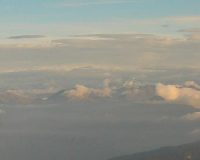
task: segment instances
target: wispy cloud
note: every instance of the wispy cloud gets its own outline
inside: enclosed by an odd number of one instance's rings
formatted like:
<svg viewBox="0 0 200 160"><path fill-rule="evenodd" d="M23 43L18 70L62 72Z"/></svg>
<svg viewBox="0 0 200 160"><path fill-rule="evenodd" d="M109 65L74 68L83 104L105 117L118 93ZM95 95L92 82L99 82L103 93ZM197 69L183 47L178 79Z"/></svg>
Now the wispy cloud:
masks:
<svg viewBox="0 0 200 160"><path fill-rule="evenodd" d="M170 26L168 25L163 25L160 27L167 28Z"/></svg>
<svg viewBox="0 0 200 160"><path fill-rule="evenodd" d="M10 44L0 45L0 48L6 48L21 49L38 49L41 48L39 49L43 48L45 49L52 48L60 45L55 43L53 44Z"/></svg>
<svg viewBox="0 0 200 160"><path fill-rule="evenodd" d="M189 133L189 134L194 135L196 135L200 133L200 129L196 129L190 132Z"/></svg>
<svg viewBox="0 0 200 160"><path fill-rule="evenodd" d="M188 121L200 120L200 112L196 112L194 113L190 113L192 114L188 113L188 114L181 117L182 120L190 120Z"/></svg>
<svg viewBox="0 0 200 160"><path fill-rule="evenodd" d="M200 16L181 16L177 17L173 17L163 18L166 20L179 22L183 23L181 22L197 22L198 21L199 23L200 19Z"/></svg>
<svg viewBox="0 0 200 160"><path fill-rule="evenodd" d="M20 36L12 36L7 38L12 39L24 39L37 38L42 38L46 36L40 35L22 35Z"/></svg>
<svg viewBox="0 0 200 160"><path fill-rule="evenodd" d="M178 31L180 32L200 32L200 28L194 28L190 29L184 29Z"/></svg>
<svg viewBox="0 0 200 160"><path fill-rule="evenodd" d="M195 89L200 89L200 85L199 85L193 81L187 81L189 82L185 82L185 86L190 87L192 87L190 86L197 88Z"/></svg>
<svg viewBox="0 0 200 160"><path fill-rule="evenodd" d="M93 2L89 1L73 2L65 3L61 3L57 5L54 6L65 7L77 7L86 6L95 5L99 5L114 4L118 4L133 3L137 1L138 0L130 0L118 1L120 0L116 1L114 0L106 1L103 0L99 1L91 1ZM47 6L49 5L44 5Z"/></svg>

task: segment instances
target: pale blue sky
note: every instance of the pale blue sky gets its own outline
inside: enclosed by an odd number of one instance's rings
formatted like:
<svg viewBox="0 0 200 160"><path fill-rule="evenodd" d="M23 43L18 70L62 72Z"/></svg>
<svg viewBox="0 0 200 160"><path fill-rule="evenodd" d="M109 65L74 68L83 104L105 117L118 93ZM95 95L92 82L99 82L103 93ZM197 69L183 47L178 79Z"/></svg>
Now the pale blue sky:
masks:
<svg viewBox="0 0 200 160"><path fill-rule="evenodd" d="M107 1L103 0L99 1L100 0L77 1L79 0L71 1L62 1L60 0L56 1L44 0L40 1L36 0L35 1L25 0L19 0L17 1L5 1L1 2L0 10L1 12L1 18L5 19L5 21L13 20L17 18L15 21L22 22L30 22L34 21L39 23L43 22L54 23L74 21L76 22L83 21L83 22L88 21L92 22L106 19L111 18L153 18L160 17L183 16L190 16L199 15L200 13L199 9L200 1L196 0L167 0L169 1L161 0L123 0L125 1L113 0ZM26 19L27 15L31 18Z"/></svg>
<svg viewBox="0 0 200 160"><path fill-rule="evenodd" d="M170 25L171 21L163 19L161 23L160 18L195 17L199 17L200 13L199 7L200 5L200 0L135 0L111 0L107 1L103 0L82 0L66 1L60 0L56 1L50 0L37 0L33 1L29 0L20 0L16 1L12 0L1 0L0 13L0 20L1 29L0 27L1 38L7 36L22 35L26 34L31 35L38 34L50 36L50 35L57 36L61 36L65 31L64 35L77 34L91 34L104 32L105 33L113 32L116 33L134 33L138 32L155 33L171 34L178 29L194 28L197 23L193 24L184 23L180 24L173 24L171 29L166 30L157 28L153 25L149 24L149 30L145 29L147 22L141 22L140 26L138 22L133 23L134 20L157 19L157 23L161 25ZM77 28L78 29L73 28L74 24ZM112 26L111 23L116 25ZM138 26L134 25L137 23ZM65 30L68 26L69 28ZM144 28L141 25L143 24Z"/></svg>

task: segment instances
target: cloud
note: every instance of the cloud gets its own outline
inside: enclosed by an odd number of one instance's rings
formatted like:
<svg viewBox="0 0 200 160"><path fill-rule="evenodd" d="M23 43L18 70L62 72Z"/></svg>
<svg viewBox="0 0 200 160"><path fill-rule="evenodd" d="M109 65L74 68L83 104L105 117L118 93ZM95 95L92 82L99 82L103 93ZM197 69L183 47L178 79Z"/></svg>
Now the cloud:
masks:
<svg viewBox="0 0 200 160"><path fill-rule="evenodd" d="M171 25L163 25L160 27L167 28Z"/></svg>
<svg viewBox="0 0 200 160"><path fill-rule="evenodd" d="M105 88L109 88L110 80L109 79L105 79L104 82L104 84Z"/></svg>
<svg viewBox="0 0 200 160"><path fill-rule="evenodd" d="M192 86L198 89L200 89L200 85L199 85L193 81L187 81L186 83L185 81L185 86L190 87Z"/></svg>
<svg viewBox="0 0 200 160"><path fill-rule="evenodd" d="M144 86L141 86L137 88L133 87L129 89L124 91L122 94L123 95L128 99L130 99L136 101L146 101L150 98L151 98L156 95L155 92L155 86L151 85L148 86L148 85Z"/></svg>
<svg viewBox="0 0 200 160"><path fill-rule="evenodd" d="M123 87L129 88L133 86L134 84L134 77L132 81L126 81L123 85Z"/></svg>
<svg viewBox="0 0 200 160"><path fill-rule="evenodd" d="M200 16L181 16L183 17L180 16L178 17L170 17L162 18L165 20L177 22L196 22L200 21Z"/></svg>
<svg viewBox="0 0 200 160"><path fill-rule="evenodd" d="M179 96L180 92L179 90L176 86L172 85L164 85L160 83L159 82L156 86L156 88L157 94L167 100L174 100L178 98L179 98L180 94Z"/></svg>
<svg viewBox="0 0 200 160"><path fill-rule="evenodd" d="M83 85L77 85L76 84L75 89L70 90L66 91L67 97L71 100L75 99L78 100L87 100L85 101L89 100L90 101L94 99L92 98L99 97L103 98L106 97L112 97L113 90L112 92L112 90L109 86L110 81L111 80L108 79L104 80L104 87L105 88L101 89L88 88Z"/></svg>
<svg viewBox="0 0 200 160"><path fill-rule="evenodd" d="M189 134L194 135L199 134L200 133L200 129L196 129L190 132L189 133Z"/></svg>
<svg viewBox="0 0 200 160"><path fill-rule="evenodd" d="M187 37L187 40L191 41L192 40L196 40L194 41L200 40L200 34L187 34L183 36Z"/></svg>
<svg viewBox="0 0 200 160"><path fill-rule="evenodd" d="M9 48L18 49L48 49L60 46L60 45L55 43L51 43L41 44L43 43L39 44L24 44L20 43L22 44L0 44L0 48L11 49Z"/></svg>
<svg viewBox="0 0 200 160"><path fill-rule="evenodd" d="M200 64L198 60L200 57L198 53L200 49L199 41L194 41L166 38L153 35L143 34L97 34L95 35L86 35L90 38L77 38L58 40L53 40L52 43L42 44L30 44L0 45L0 51L4 59L1 60L1 67L0 72L18 71L29 70L69 70L74 68L70 66L76 66L75 68L86 66L91 66L97 68L98 66L102 69L110 70L136 70L141 71L140 66L145 67L147 71L152 72L153 70L148 68L154 67L154 71L163 66L177 66L181 67L196 66ZM96 37L98 38L94 40L92 36ZM183 76L183 73L177 74Z"/></svg>
<svg viewBox="0 0 200 160"><path fill-rule="evenodd" d="M40 95L52 94L53 93L57 92L62 89L61 86L60 86L53 80L52 80L48 83L44 84L44 87L46 88L40 89L33 88L29 89L26 89L12 90L12 92L18 95L25 96L32 96L36 97Z"/></svg>
<svg viewBox="0 0 200 160"><path fill-rule="evenodd" d="M7 38L12 39L27 39L38 38L42 38L47 36L39 35L22 35L20 36L12 36Z"/></svg>
<svg viewBox="0 0 200 160"><path fill-rule="evenodd" d="M200 112L196 112L191 114L189 112L188 114L181 117L180 119L185 120L193 121L196 120L200 120Z"/></svg>
<svg viewBox="0 0 200 160"><path fill-rule="evenodd" d="M190 29L184 29L178 31L180 32L200 32L200 28L194 28Z"/></svg>
<svg viewBox="0 0 200 160"><path fill-rule="evenodd" d="M168 101L171 101L176 103L190 105L196 108L200 108L200 91L190 88L178 87L174 85L166 85L159 83L156 85L156 89L157 95L162 97Z"/></svg>
<svg viewBox="0 0 200 160"><path fill-rule="evenodd" d="M98 5L114 4L119 4L130 3L134 3L138 0L127 0L121 1L123 0L119 1L121 0L110 0L106 1L104 0L100 0L102 1L86 2L88 1L83 2L79 2L75 3L77 2L67 3L63 3L55 5L54 4L54 8L55 6L60 7L81 7L85 6ZM46 5L44 6L48 6L50 5ZM53 8L53 5L52 6Z"/></svg>
<svg viewBox="0 0 200 160"><path fill-rule="evenodd" d="M71 99L75 99L73 98L80 100L91 100L89 97L89 96L92 92L92 89L90 89L82 85L77 85L76 84L75 89L68 91L67 92L67 96Z"/></svg>

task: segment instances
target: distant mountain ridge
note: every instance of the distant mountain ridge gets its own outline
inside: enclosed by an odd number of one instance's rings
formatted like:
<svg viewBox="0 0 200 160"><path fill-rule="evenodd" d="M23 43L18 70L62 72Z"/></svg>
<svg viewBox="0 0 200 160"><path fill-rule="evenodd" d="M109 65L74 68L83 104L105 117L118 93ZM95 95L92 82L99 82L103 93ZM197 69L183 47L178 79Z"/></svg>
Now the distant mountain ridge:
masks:
<svg viewBox="0 0 200 160"><path fill-rule="evenodd" d="M88 95L86 95L87 99L79 99L75 97L74 99L76 100L87 101L102 99L111 99L109 98L116 99L122 99L120 100L126 99L130 99L134 101L161 101L166 100L156 94L155 86L151 85L148 86L133 87L129 88L124 87L114 90L111 96L100 96L97 94L92 93ZM46 97L41 98L35 97L36 98L30 97L26 97L22 95L19 95L12 91L8 91L4 94L0 94L0 104L25 104L23 105L32 104L36 105L43 104L49 104L64 103L67 101L72 100L68 96L68 91L71 91L69 90L63 89L51 94ZM76 89L72 89L76 92L78 92Z"/></svg>
<svg viewBox="0 0 200 160"><path fill-rule="evenodd" d="M145 152L137 153L129 155L126 155L109 159L110 160L200 160L200 141L195 142L177 146L173 146L163 147L159 149Z"/></svg>
<svg viewBox="0 0 200 160"><path fill-rule="evenodd" d="M0 104L28 104L32 103L32 102L34 98L30 98L19 95L16 94L11 91L9 91L3 94L0 94Z"/></svg>

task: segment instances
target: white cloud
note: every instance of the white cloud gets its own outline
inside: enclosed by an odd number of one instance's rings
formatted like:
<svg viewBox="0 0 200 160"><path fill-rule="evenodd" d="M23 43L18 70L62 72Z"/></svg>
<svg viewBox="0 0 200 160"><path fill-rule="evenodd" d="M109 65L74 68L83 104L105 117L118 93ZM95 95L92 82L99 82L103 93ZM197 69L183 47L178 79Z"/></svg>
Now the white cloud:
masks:
<svg viewBox="0 0 200 160"><path fill-rule="evenodd" d="M71 100L75 99L80 100L93 100L93 97L102 97L100 98L108 97L112 97L113 90L112 92L112 90L109 86L110 81L111 80L108 79L104 80L104 87L105 88L101 89L88 88L82 85L77 85L76 84L75 89L70 90L66 91L67 97Z"/></svg>
<svg viewBox="0 0 200 160"><path fill-rule="evenodd" d="M80 100L91 100L89 97L90 93L91 95L92 90L82 85L77 85L76 84L75 89L67 91L67 96L71 99L75 99L73 98Z"/></svg>
<svg viewBox="0 0 200 160"><path fill-rule="evenodd" d="M172 85L164 85L160 83L159 82L156 86L156 88L157 94L167 100L174 100L178 98L179 98L180 94L180 88L179 90L176 86Z"/></svg>
<svg viewBox="0 0 200 160"><path fill-rule="evenodd" d="M193 81L187 81L186 83L185 81L185 86L190 87L188 86L192 86L198 89L200 89L200 85L197 84Z"/></svg>
<svg viewBox="0 0 200 160"><path fill-rule="evenodd" d="M133 86L134 84L134 77L132 81L127 81L122 85L125 87L129 88Z"/></svg>
<svg viewBox="0 0 200 160"><path fill-rule="evenodd" d="M200 112L196 112L191 114L189 112L188 114L181 117L182 120L190 120L188 121L200 120Z"/></svg>
<svg viewBox="0 0 200 160"><path fill-rule="evenodd" d="M177 103L190 105L196 108L200 108L200 91L194 90L196 89L188 88L181 88L174 85L166 85L159 83L156 85L156 89L157 95L158 95L169 101L173 101Z"/></svg>

